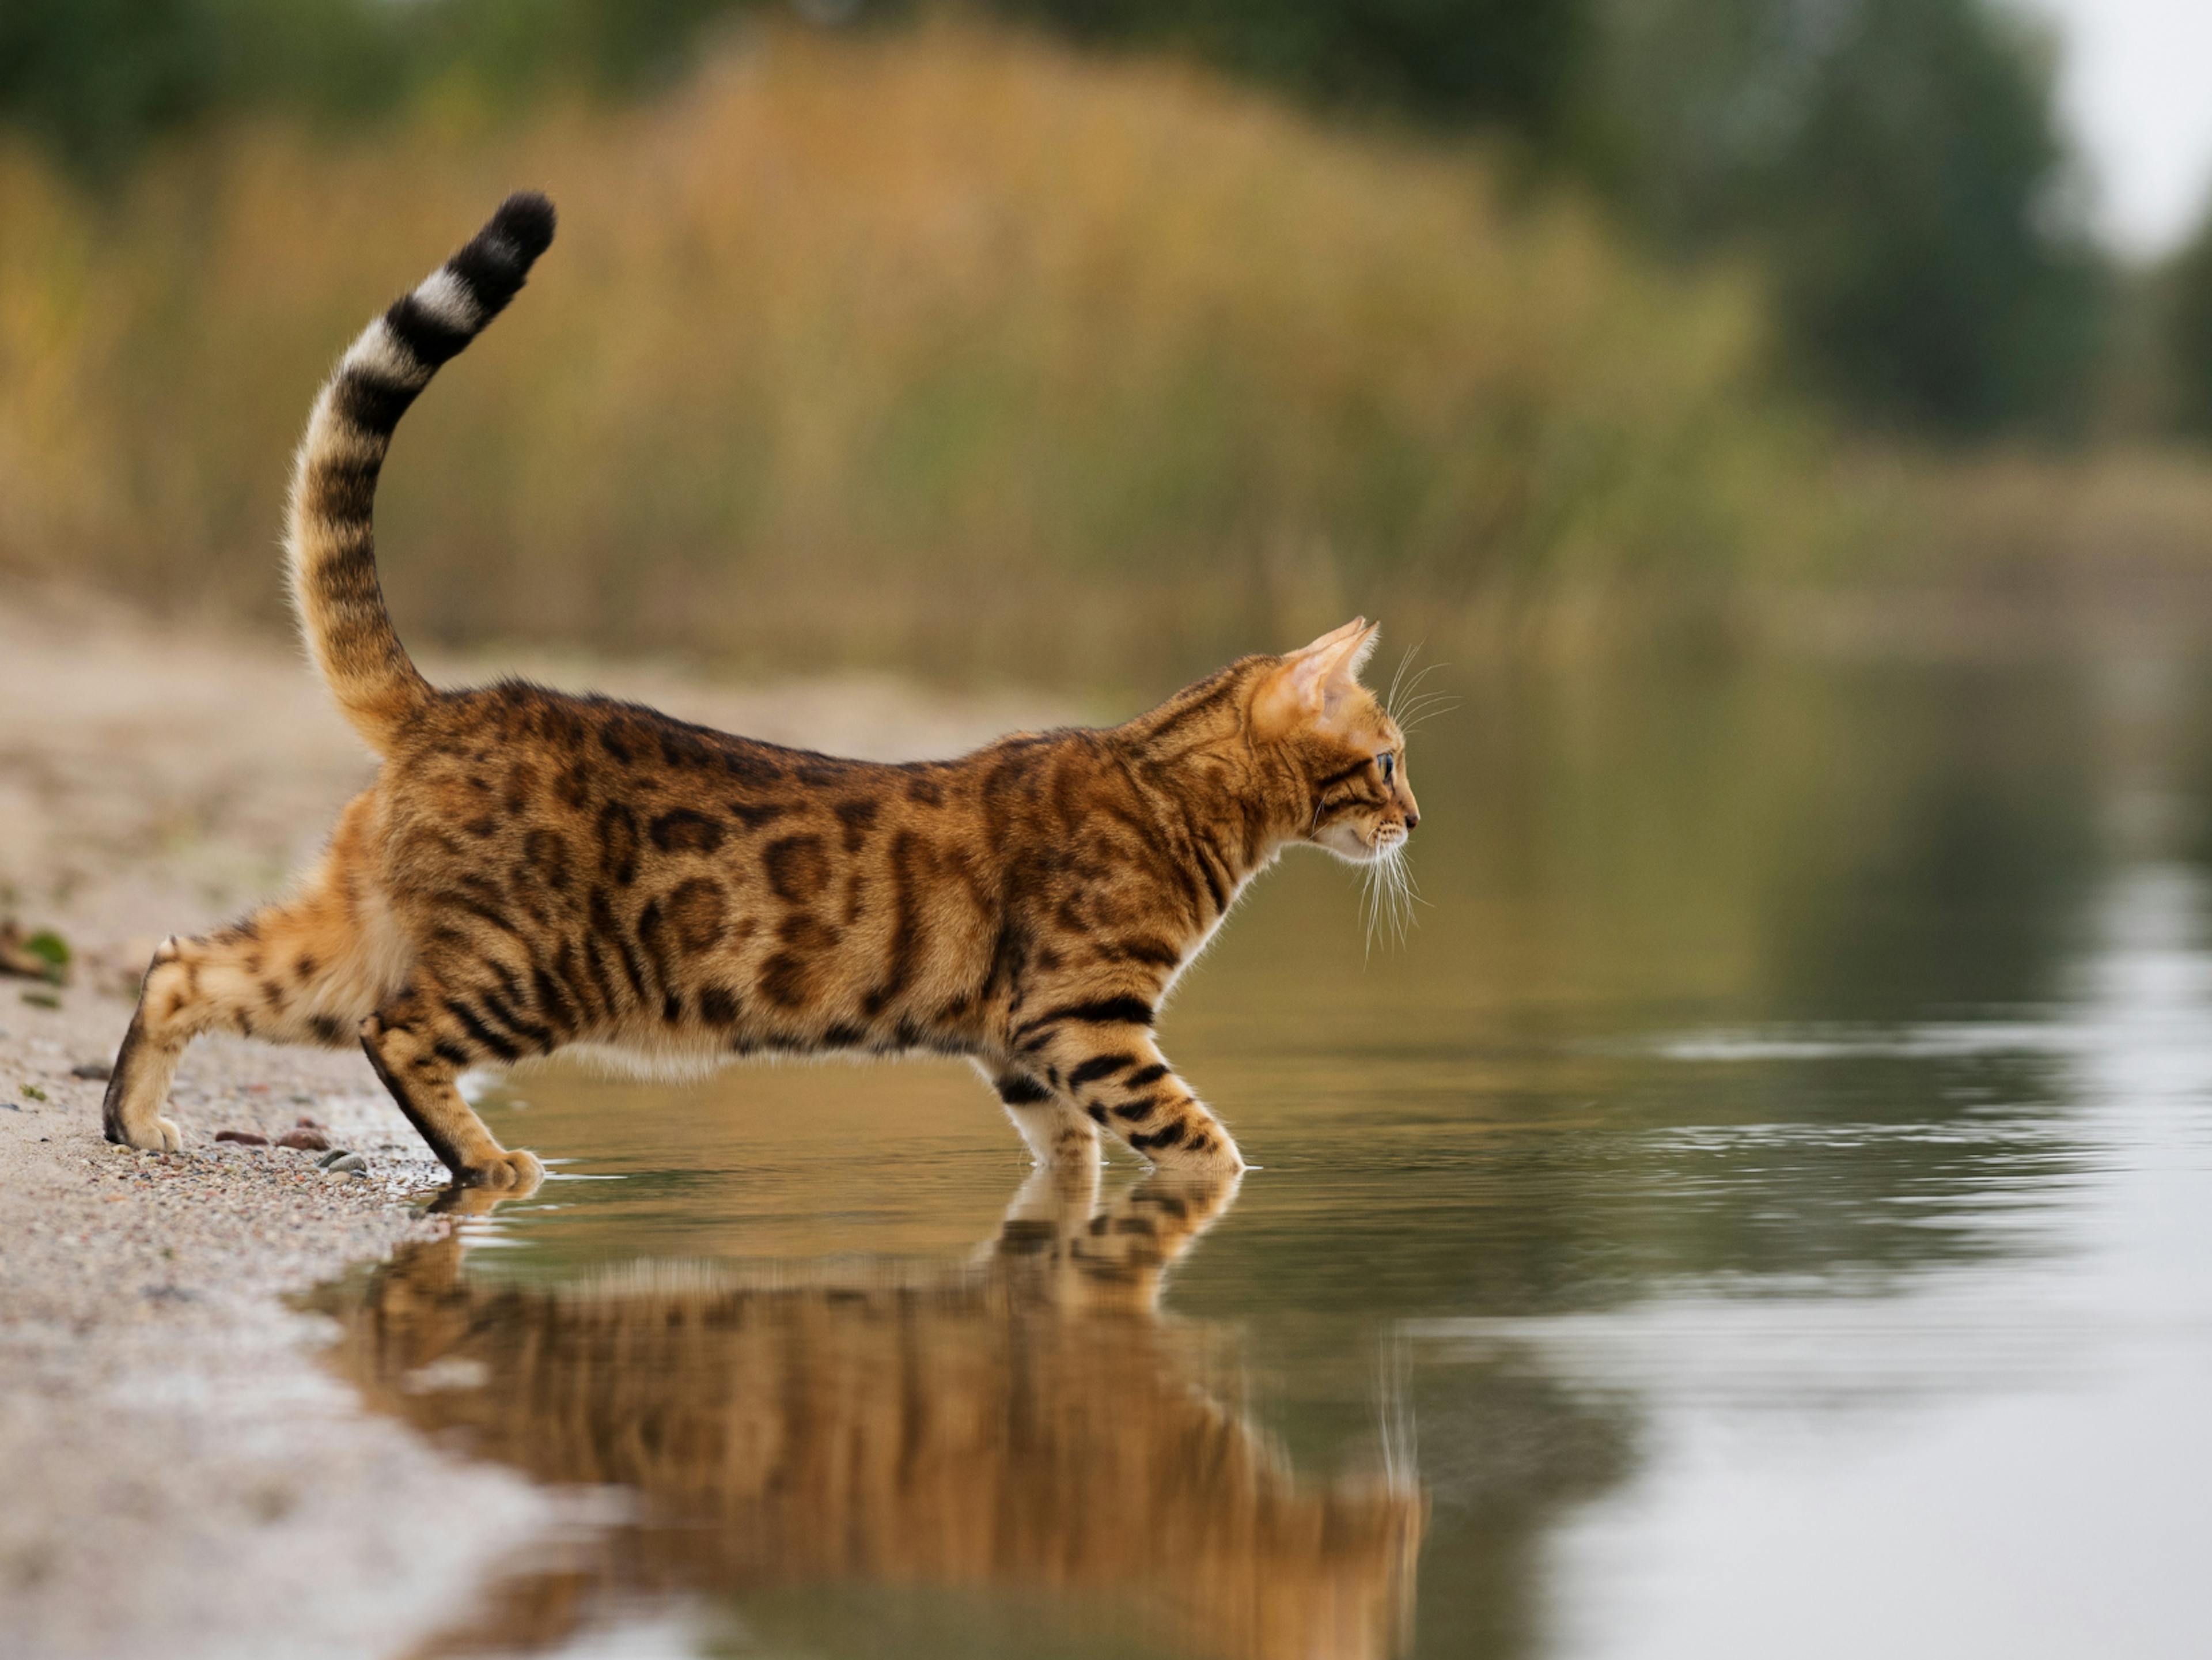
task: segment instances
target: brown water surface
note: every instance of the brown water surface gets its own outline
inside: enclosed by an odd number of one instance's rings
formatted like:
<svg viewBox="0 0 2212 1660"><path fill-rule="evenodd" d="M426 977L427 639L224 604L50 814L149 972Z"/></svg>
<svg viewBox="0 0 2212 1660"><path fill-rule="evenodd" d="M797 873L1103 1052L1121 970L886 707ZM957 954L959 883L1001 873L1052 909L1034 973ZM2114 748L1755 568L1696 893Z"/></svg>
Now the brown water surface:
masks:
<svg viewBox="0 0 2212 1660"><path fill-rule="evenodd" d="M1355 879L1316 855L1261 881L1163 1018L1164 1044L1261 1165L1232 1191L1146 1181L1125 1157L1091 1183L1039 1178L975 1075L949 1063L742 1068L687 1087L611 1083L557 1069L510 1079L485 1104L500 1135L561 1161L545 1189L380 1270L352 1304L336 1360L379 1407L579 1495L576 1529L523 1560L434 1651L736 1656L2177 1656L2203 1652L2212 1506L2212 947L2204 858L2212 681L2174 665L2035 667L1670 669L1474 681L1414 745L1422 909L1405 944L1364 946Z"/></svg>

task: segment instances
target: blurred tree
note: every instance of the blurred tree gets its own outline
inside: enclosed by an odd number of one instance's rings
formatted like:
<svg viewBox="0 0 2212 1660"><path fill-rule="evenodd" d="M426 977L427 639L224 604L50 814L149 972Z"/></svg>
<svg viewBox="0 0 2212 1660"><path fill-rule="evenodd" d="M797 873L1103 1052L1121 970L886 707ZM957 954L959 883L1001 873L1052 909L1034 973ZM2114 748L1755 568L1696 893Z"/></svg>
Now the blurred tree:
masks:
<svg viewBox="0 0 2212 1660"><path fill-rule="evenodd" d="M111 179L150 141L224 110L281 102L324 119L342 119L392 100L405 89L411 21L404 7L368 0L4 0L0 4L0 121L32 132L82 175Z"/></svg>
<svg viewBox="0 0 2212 1660"><path fill-rule="evenodd" d="M2176 429L2197 438L2212 439L2212 214L2209 216L2187 245L2172 258L2159 280L2158 332L2163 350L2163 400L2168 423Z"/></svg>
<svg viewBox="0 0 2212 1660"><path fill-rule="evenodd" d="M287 99L341 115L378 103L416 82L460 70L492 86L526 89L554 75L622 89L669 78L692 59L702 32L767 0L9 0L0 9L0 116L38 131L82 165L112 165L148 138L226 104ZM1404 111L1451 124L1488 123L1540 138L1559 130L1588 40L1589 0L982 0L988 9L1090 43L1146 44L1179 49L1320 100ZM819 23L910 15L928 0L788 0L787 9Z"/></svg>
<svg viewBox="0 0 2212 1660"><path fill-rule="evenodd" d="M2055 116L2045 41L1988 0L991 0L994 9L1091 40L1166 43L1325 100L1393 108L1429 120L1511 131L1553 163L1595 179L1652 236L1688 255L1745 247L1772 272L1784 347L1804 374L1864 420L1970 434L2018 426L2078 430L2099 347L2104 296L2100 264L2081 228Z"/></svg>
<svg viewBox="0 0 2212 1660"><path fill-rule="evenodd" d="M630 91L672 80L696 61L702 36L738 13L760 9L769 0L414 0L413 51L421 80L461 70L487 86L526 91L549 78L565 79L612 90ZM787 9L806 17L820 9L792 3Z"/></svg>
<svg viewBox="0 0 2212 1660"><path fill-rule="evenodd" d="M112 168L144 138L203 112L221 98L225 53L220 17L213 0L9 0L0 7L0 117L33 131L84 167Z"/></svg>
<svg viewBox="0 0 2212 1660"><path fill-rule="evenodd" d="M493 91L524 94L558 78L624 91L672 78L690 63L706 27L765 0L0 0L0 121L33 133L82 176L112 179L148 142L226 110L280 105L317 119L343 122L392 106L423 84L459 74ZM842 0L819 0L811 10L829 16Z"/></svg>
<svg viewBox="0 0 2212 1660"><path fill-rule="evenodd" d="M2050 55L2041 38L1982 0L1610 0L1575 143L1579 161L1656 236L1687 251L1747 245L1771 271L1787 347L1813 378L1865 417L1972 434L2021 423L2063 431L2078 427L2098 347L2104 289L2099 260L2082 228L2051 99Z"/></svg>
<svg viewBox="0 0 2212 1660"><path fill-rule="evenodd" d="M1431 120L1499 126L1542 143L1562 131L1580 64L1590 43L1590 0L989 0L1002 15L1036 20L1085 41L1168 45L1325 100L1403 111Z"/></svg>
<svg viewBox="0 0 2212 1660"><path fill-rule="evenodd" d="M2049 54L2041 38L1990 0L979 0L988 9L1083 40L1180 49L1326 104L1392 111L1437 125L1511 132L1540 161L1596 181L1650 236L1690 256L1743 248L1771 272L1784 347L1802 373L1863 419L1970 435L2021 425L2063 431L2081 423L2106 297L2100 264L2079 224L2052 107ZM222 107L276 102L338 119L392 102L414 86L457 74L520 99L558 79L625 91L673 77L696 56L702 33L767 0L0 0L0 119L34 130L86 173L115 173L146 139ZM817 22L906 16L933 0L774 0Z"/></svg>

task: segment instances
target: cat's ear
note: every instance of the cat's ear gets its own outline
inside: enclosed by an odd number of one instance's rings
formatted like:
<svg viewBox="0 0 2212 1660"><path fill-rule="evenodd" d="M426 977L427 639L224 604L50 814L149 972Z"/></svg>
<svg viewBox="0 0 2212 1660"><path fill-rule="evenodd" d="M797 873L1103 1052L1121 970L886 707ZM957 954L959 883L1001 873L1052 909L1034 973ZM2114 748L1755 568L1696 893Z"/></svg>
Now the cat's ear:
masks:
<svg viewBox="0 0 2212 1660"><path fill-rule="evenodd" d="M1282 731L1297 723L1322 719L1331 702L1358 685L1358 675L1379 640L1379 626L1360 617L1322 635L1305 646L1285 654L1255 700L1255 714L1263 727Z"/></svg>

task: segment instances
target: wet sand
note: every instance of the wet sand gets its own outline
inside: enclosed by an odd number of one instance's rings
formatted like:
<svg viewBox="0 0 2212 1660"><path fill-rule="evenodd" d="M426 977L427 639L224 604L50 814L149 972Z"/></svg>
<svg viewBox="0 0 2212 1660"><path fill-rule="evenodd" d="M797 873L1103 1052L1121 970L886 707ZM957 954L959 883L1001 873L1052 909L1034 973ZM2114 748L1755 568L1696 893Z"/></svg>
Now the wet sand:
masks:
<svg viewBox="0 0 2212 1660"><path fill-rule="evenodd" d="M0 598L0 916L62 933L77 956L66 988L0 976L0 1623L11 1656L362 1656L397 1653L463 1610L490 1565L557 1522L556 1502L507 1472L451 1460L395 1423L370 1416L315 1363L333 1328L285 1299L444 1225L419 1203L441 1174L358 1057L207 1039L189 1051L172 1103L186 1147L168 1157L112 1148L100 1136L100 1080L75 1073L112 1059L142 964L161 934L200 929L279 892L374 767L300 660L276 643L145 625L79 598L43 594ZM645 699L687 717L775 739L885 757L945 753L1054 714L1033 702L927 698L888 680L736 690L665 671L513 660L425 667L446 684L509 670ZM364 1174L325 1175L314 1152L215 1142L225 1128L276 1137L306 1116L368 1162Z"/></svg>

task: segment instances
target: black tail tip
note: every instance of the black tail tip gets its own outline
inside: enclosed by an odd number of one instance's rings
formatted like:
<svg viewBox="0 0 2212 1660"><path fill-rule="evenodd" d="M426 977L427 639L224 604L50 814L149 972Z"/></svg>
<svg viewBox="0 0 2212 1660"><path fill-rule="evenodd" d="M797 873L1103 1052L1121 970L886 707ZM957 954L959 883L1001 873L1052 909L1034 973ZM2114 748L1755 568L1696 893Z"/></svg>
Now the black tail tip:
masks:
<svg viewBox="0 0 2212 1660"><path fill-rule="evenodd" d="M549 247L555 238L556 215L553 203L542 192L525 191L514 193L502 203L485 228L485 234L496 234L515 246L520 252L525 265L533 261Z"/></svg>

